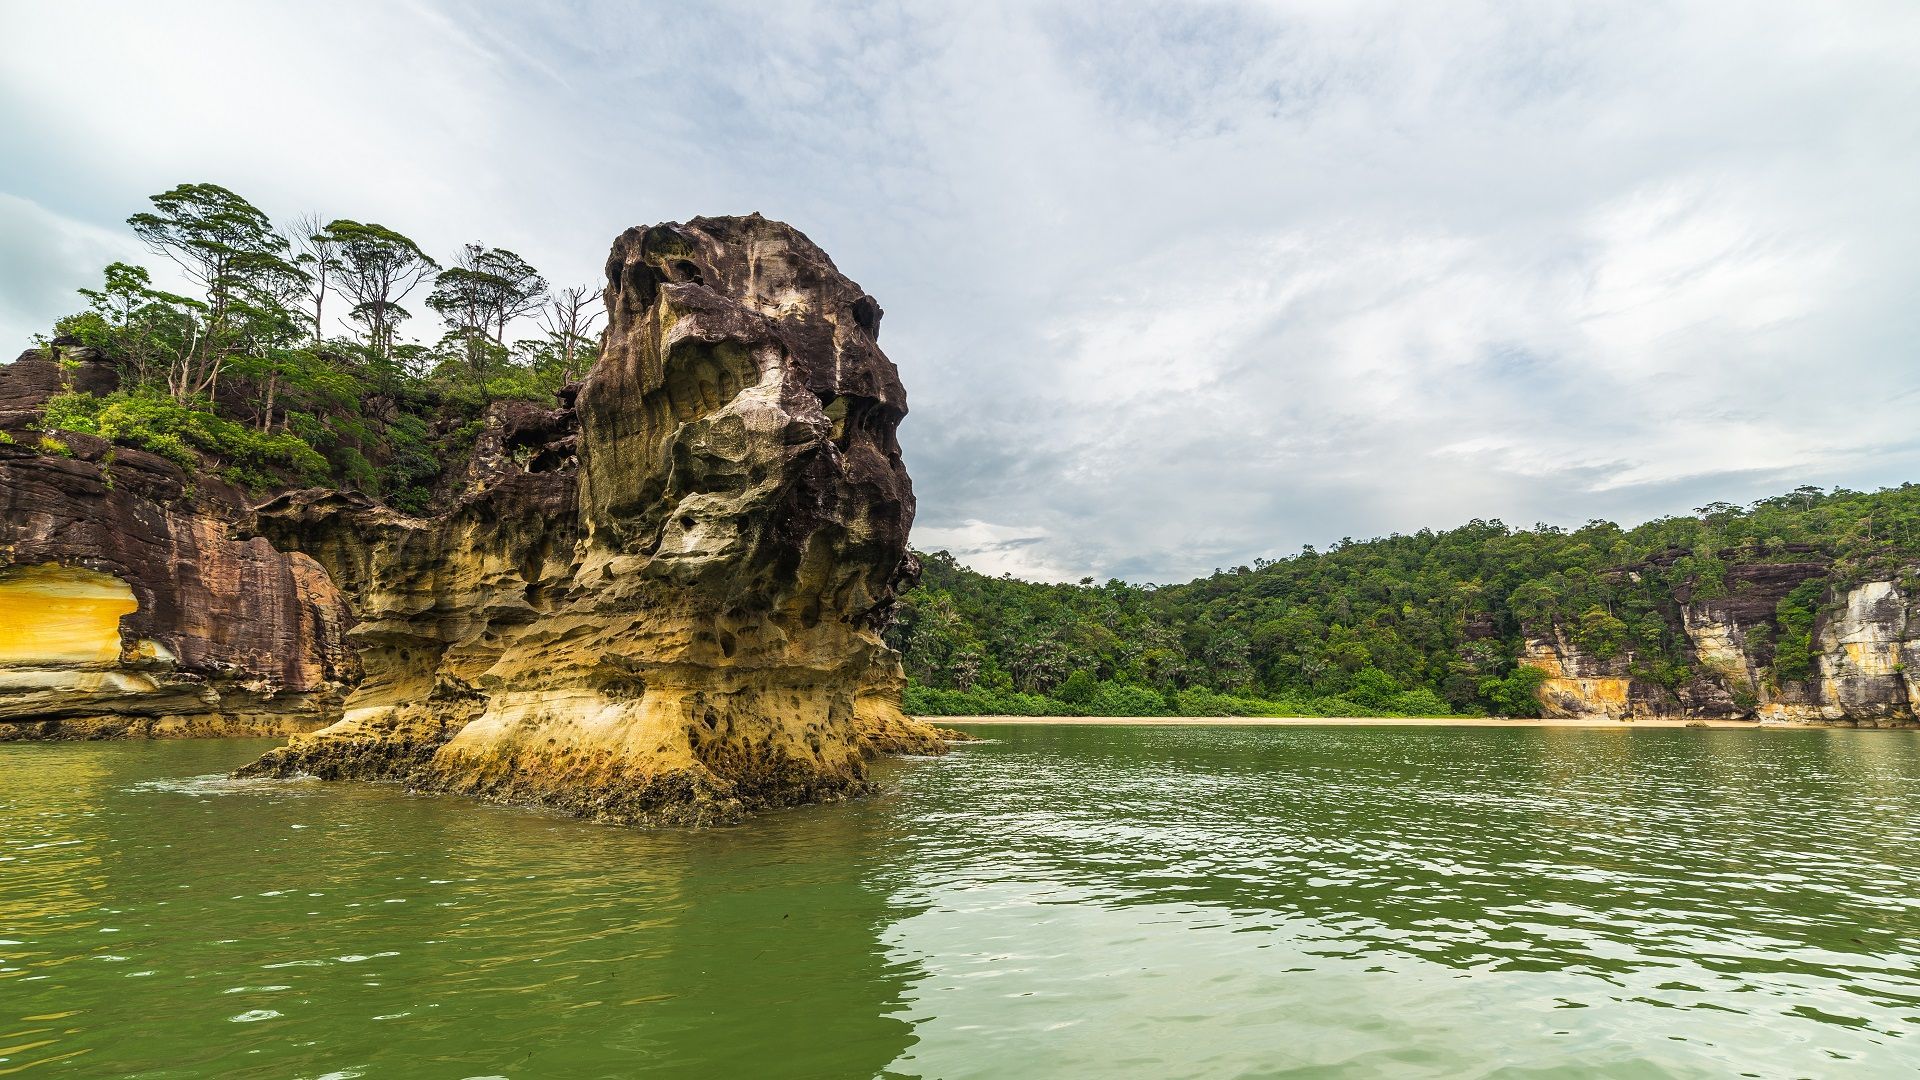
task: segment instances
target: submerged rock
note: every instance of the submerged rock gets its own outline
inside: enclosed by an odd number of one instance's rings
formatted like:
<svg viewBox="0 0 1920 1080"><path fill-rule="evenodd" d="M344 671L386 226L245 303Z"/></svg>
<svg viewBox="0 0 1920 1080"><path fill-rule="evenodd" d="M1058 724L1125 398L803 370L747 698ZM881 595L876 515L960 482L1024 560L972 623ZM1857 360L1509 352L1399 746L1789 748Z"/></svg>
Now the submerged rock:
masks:
<svg viewBox="0 0 1920 1080"><path fill-rule="evenodd" d="M448 512L422 520L338 491L294 492L258 508L256 528L280 547L310 554L351 598L359 621L350 634L367 674L338 723L264 756L240 775L400 780L421 788L552 807L619 822L702 824L732 821L753 810L835 798L867 790L864 759L881 752L939 753L942 733L900 713L901 664L877 633L918 568L906 546L915 504L895 433L907 405L896 369L876 344L881 308L796 229L755 215L633 228L616 240L606 267L608 325L599 362L558 411L503 404L491 412L461 498Z"/></svg>

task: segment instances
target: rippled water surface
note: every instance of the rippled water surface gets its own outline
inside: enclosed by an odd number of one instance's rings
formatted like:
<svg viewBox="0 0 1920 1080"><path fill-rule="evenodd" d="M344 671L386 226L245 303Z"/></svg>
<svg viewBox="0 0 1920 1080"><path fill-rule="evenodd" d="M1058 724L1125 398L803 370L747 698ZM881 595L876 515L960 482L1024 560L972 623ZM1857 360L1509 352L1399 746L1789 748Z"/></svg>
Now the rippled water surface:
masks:
<svg viewBox="0 0 1920 1080"><path fill-rule="evenodd" d="M1914 732L1321 728L1034 728L976 728L993 740L940 759L887 765L891 796L771 816L744 828L690 834L619 829L374 786L218 779L264 747L249 741L0 746L0 1076L275 1077L975 1076L998 1077L1910 1075L1920 1070L1920 738Z"/></svg>

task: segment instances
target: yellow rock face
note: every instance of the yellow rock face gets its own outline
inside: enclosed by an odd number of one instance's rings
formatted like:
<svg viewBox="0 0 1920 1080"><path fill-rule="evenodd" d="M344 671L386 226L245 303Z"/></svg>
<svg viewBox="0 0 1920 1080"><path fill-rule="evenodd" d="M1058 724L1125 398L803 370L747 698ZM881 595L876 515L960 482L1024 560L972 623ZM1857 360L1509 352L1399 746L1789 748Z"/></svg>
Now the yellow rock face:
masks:
<svg viewBox="0 0 1920 1080"><path fill-rule="evenodd" d="M81 568L52 565L39 565L0 571L0 665L112 664L120 659L122 647L119 620L139 607L128 584L112 576Z"/></svg>
<svg viewBox="0 0 1920 1080"><path fill-rule="evenodd" d="M1562 658L1564 646L1546 640L1531 640L1519 663L1542 670L1547 677L1538 690L1543 715L1549 717L1604 717L1623 720L1632 714L1630 678L1588 671L1578 666L1571 668Z"/></svg>

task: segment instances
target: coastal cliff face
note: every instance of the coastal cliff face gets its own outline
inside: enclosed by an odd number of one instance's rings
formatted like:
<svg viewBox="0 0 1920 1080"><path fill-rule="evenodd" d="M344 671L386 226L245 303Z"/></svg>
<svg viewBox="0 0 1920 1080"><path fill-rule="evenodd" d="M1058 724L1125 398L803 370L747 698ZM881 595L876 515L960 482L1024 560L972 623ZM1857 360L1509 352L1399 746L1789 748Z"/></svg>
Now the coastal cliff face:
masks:
<svg viewBox="0 0 1920 1080"><path fill-rule="evenodd" d="M1826 561L1738 564L1730 569L1724 591L1711 599L1677 598L1670 620L1684 641L1691 676L1669 687L1652 681L1631 653L1602 657L1580 647L1566 626L1531 627L1521 661L1547 674L1539 692L1544 714L1551 717L1602 716L1619 719L1674 717L1753 718L1768 722L1841 724L1872 727L1916 725L1920 709L1920 690L1910 673L1920 670L1920 601L1898 582L1880 579L1849 587L1828 585ZM1810 582L1823 596L1814 613L1805 678L1780 678L1783 635L1779 604Z"/></svg>
<svg viewBox="0 0 1920 1080"><path fill-rule="evenodd" d="M188 734L284 734L315 729L338 718L345 691L359 676L359 664L344 640L351 618L346 601L314 560L235 533L250 517L242 493L213 477L190 476L166 458L71 434L44 449L27 426L47 399L67 385L104 392L114 380L112 366L83 351L70 372L31 352L0 373L0 536L0 738Z"/></svg>
<svg viewBox="0 0 1920 1080"><path fill-rule="evenodd" d="M940 752L940 733L900 713L901 665L877 632L917 568L906 546L915 504L894 433L907 408L896 370L876 344L881 308L796 229L753 215L631 229L616 241L606 266L608 324L600 359L584 384L552 410L495 405L459 498L445 514L417 519L341 492L293 492L259 508L255 528L278 547L310 555L351 598L359 620L350 635L367 673L340 722L264 757L243 774L401 780L421 788L541 804L608 821L689 824L732 821L751 811L865 791L865 759L879 752Z"/></svg>

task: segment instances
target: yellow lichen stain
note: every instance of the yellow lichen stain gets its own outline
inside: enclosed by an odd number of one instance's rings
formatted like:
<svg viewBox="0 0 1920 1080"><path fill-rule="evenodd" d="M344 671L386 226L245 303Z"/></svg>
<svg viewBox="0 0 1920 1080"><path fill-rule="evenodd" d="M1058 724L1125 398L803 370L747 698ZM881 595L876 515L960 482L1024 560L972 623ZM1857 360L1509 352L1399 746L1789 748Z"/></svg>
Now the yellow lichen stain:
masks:
<svg viewBox="0 0 1920 1080"><path fill-rule="evenodd" d="M1862 675L1883 676L1895 674L1901 662L1899 642L1864 641L1843 643L1841 649L1854 671Z"/></svg>
<svg viewBox="0 0 1920 1080"><path fill-rule="evenodd" d="M1543 685L1543 691L1550 692L1581 703L1590 712L1605 712L1608 706L1624 707L1629 699L1630 680L1625 678L1595 677L1574 679L1551 679Z"/></svg>
<svg viewBox="0 0 1920 1080"><path fill-rule="evenodd" d="M1603 705L1620 706L1624 707L1629 699L1631 680L1624 678L1595 678L1582 681L1589 700Z"/></svg>
<svg viewBox="0 0 1920 1080"><path fill-rule="evenodd" d="M139 607L128 584L111 575L81 568L46 564L0 571L0 664L113 663L121 654L120 618Z"/></svg>

